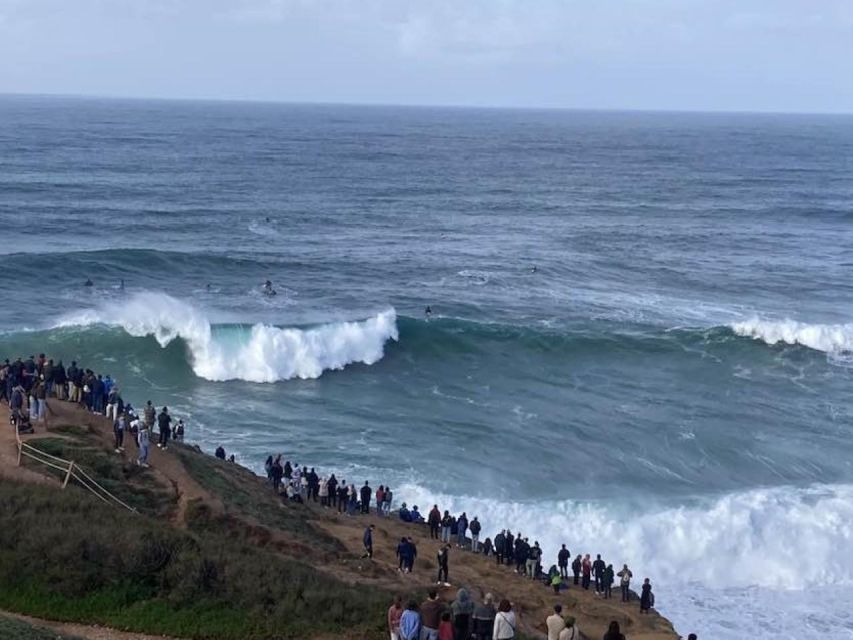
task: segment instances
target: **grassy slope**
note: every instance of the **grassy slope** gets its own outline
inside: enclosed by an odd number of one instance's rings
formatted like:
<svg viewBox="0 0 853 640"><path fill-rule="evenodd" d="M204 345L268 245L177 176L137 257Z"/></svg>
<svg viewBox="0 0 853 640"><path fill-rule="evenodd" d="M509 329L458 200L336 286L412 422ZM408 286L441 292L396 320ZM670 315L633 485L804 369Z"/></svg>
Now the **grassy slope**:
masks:
<svg viewBox="0 0 853 640"><path fill-rule="evenodd" d="M203 503L192 503L186 514L188 530L176 529L168 520L174 515L175 495L156 483L150 472L125 462L83 429L63 429L62 437L41 439L36 443L43 451L77 461L111 491L140 510L136 515L99 503L81 489L70 485L67 490L4 482L0 487L0 534L0 607L43 618L108 625L116 628L183 637L224 639L305 638L325 633L345 638L383 638L384 611L392 596L383 590L349 585L299 560L348 562L341 543L305 521L303 512L282 504L251 472L177 445L175 451L190 474L225 505L226 514L216 513Z"/></svg>

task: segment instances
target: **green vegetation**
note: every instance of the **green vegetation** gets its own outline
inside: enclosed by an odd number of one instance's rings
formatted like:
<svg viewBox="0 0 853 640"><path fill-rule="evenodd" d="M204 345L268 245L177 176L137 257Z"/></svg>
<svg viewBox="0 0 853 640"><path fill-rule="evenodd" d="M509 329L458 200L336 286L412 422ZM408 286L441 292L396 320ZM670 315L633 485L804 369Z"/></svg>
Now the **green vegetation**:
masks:
<svg viewBox="0 0 853 640"><path fill-rule="evenodd" d="M343 638L383 638L383 613L392 595L379 589L351 586L315 568L261 548L247 545L214 525L187 533L146 515L124 512L97 502L78 491L58 491L54 488L4 482L0 489L0 607L40 617L101 624L117 628L191 638L211 638L249 640L265 638L307 638L325 633ZM203 508L193 508L193 521L203 516Z"/></svg>
<svg viewBox="0 0 853 640"><path fill-rule="evenodd" d="M222 500L227 512L250 517L263 525L285 533L295 541L310 545L316 551L332 554L343 552L343 546L329 534L305 521L305 510L302 506L285 503L262 480L245 468L205 455L190 447L178 445L175 450L185 469L202 487ZM222 526L227 526L226 522L221 522Z"/></svg>
<svg viewBox="0 0 853 640"><path fill-rule="evenodd" d="M75 636L71 636L58 633L52 630L31 625L27 623L10 618L0 616L0 638L7 640L80 640Z"/></svg>
<svg viewBox="0 0 853 640"><path fill-rule="evenodd" d="M60 437L39 439L30 445L48 454L68 460L72 460L109 492L141 512L153 515L167 516L175 509L176 499L174 492L164 487L155 480L151 472L132 463L133 453L125 458L105 449L96 435L78 427L65 427L53 430L63 435ZM24 462L26 466L64 478L64 473L24 457ZM128 445L128 452L135 452L135 446L131 441Z"/></svg>

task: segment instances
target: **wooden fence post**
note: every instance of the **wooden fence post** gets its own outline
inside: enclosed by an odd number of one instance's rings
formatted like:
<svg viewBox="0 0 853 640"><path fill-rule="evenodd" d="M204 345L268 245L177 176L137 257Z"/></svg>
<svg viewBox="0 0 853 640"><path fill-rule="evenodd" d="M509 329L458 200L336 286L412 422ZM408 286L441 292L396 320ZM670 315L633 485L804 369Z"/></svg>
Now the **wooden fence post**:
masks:
<svg viewBox="0 0 853 640"><path fill-rule="evenodd" d="M62 485L62 488L65 489L70 479L72 471L74 466L74 462L72 460L69 464L68 470L66 476Z"/></svg>

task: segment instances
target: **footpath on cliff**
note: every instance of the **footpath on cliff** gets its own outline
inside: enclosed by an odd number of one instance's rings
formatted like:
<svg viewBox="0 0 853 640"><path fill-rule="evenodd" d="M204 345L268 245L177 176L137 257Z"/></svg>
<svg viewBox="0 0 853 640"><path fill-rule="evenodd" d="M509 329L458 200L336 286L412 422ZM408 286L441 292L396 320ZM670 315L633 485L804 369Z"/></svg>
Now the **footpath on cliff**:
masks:
<svg viewBox="0 0 853 640"><path fill-rule="evenodd" d="M191 446L174 444L165 452L152 445L145 482L159 485L160 495L169 497L168 506L157 512L174 527L186 531L189 512L225 523L244 544L261 546L266 550L310 564L317 571L351 585L424 598L428 589L435 588L437 541L430 540L426 526L403 522L393 515L388 518L371 515L348 516L322 507L317 503L281 505L264 479L233 463L220 461ZM439 589L442 598L450 602L462 586L479 602L486 593L511 600L520 621L519 631L527 637L544 638L545 620L557 602L563 605L563 615L573 615L584 638L601 638L612 620L617 620L628 640L672 640L678 637L670 622L655 612L641 616L637 599L622 604L618 595L609 601L572 585L558 595L538 581L529 580L483 556L455 548L450 551L450 578L453 586ZM50 399L47 425L35 424L36 433L22 436L22 440L36 447L81 433L116 459L116 464L133 467L136 449L129 437L123 454L114 454L112 424L104 417L91 414L78 406ZM30 460L18 467L16 441L6 406L0 404L0 478L55 487L60 480ZM32 620L55 631L91 640L114 638L122 640L148 640L154 636L77 623L55 622L41 618ZM396 546L402 536L412 537L419 551L413 574L397 572ZM297 513L294 525L288 519L288 531L270 525L265 511L278 508ZM328 535L332 542L315 546L295 528L299 523ZM374 559L362 559L362 536L366 526L374 524ZM571 531L566 531L566 540L571 549ZM369 478L375 487L383 478ZM363 634L347 638L374 637Z"/></svg>

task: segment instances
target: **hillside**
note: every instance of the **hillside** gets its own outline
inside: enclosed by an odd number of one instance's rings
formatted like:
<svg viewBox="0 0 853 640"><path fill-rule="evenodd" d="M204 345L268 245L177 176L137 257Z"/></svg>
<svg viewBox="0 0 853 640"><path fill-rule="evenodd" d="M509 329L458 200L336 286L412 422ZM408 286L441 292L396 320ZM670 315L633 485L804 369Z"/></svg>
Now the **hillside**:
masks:
<svg viewBox="0 0 853 640"><path fill-rule="evenodd" d="M60 491L58 473L27 459L18 468L14 432L0 428L0 514L5 525L0 531L0 608L50 621L64 621L181 638L251 639L282 638L385 638L385 611L396 593L422 601L434 581L436 543L430 541L425 527L373 516L346 517L315 505L283 504L264 481L242 467L205 455L192 446L174 445L167 452L153 449L150 470L133 465L133 443L122 456L112 451L112 431L108 421L61 402L50 401L49 429L40 428L25 441L48 453L78 463L113 495L136 509L136 513L100 501L73 483ZM578 619L579 627L589 638L600 638L610 620L618 620L630 640L669 640L677 637L668 621L657 614L639 617L637 602L604 601L575 587L557 596L540 584L526 580L480 556L453 549L450 560L452 588L443 589L442 596L450 601L462 585L479 601L487 591L511 600L520 616L523 632L530 637L539 637L554 601ZM419 552L414 574L399 574L393 549L402 535L414 536ZM368 523L374 524L375 559L360 560L362 531ZM5 406L0 408L0 423L9 424Z"/></svg>

